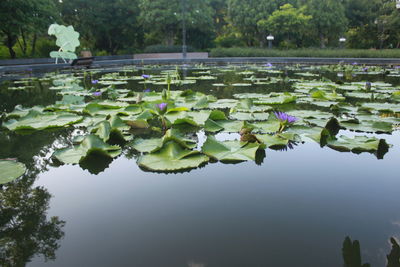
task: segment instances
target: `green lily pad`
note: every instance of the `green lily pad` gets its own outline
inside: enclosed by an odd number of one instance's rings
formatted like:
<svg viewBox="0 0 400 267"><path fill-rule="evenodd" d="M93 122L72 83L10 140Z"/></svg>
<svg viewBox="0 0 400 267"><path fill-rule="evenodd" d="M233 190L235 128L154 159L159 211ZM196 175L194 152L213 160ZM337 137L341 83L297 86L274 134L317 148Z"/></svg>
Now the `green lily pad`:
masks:
<svg viewBox="0 0 400 267"><path fill-rule="evenodd" d="M24 174L26 170L26 168L24 164L11 160L0 160L0 185L5 184L14 180L18 178Z"/></svg>
<svg viewBox="0 0 400 267"><path fill-rule="evenodd" d="M249 143L237 141L230 141L220 142L216 140L214 136L209 136L204 144L203 143L202 152L210 157L214 158L220 161L233 162L250 161L254 161L256 157L256 153L260 146L260 144L256 143Z"/></svg>
<svg viewBox="0 0 400 267"><path fill-rule="evenodd" d="M343 152L352 152L358 154L364 152L377 153L378 158L383 158L383 156L388 150L390 146L386 142L384 139L379 139L375 137L360 136L356 136L352 138L345 136L341 136L337 139L329 140L327 146L335 150Z"/></svg>
<svg viewBox="0 0 400 267"><path fill-rule="evenodd" d="M186 149L177 143L173 141L168 141L162 148L156 152L140 156L137 163L141 167L153 171L165 172L169 172L185 170L196 168L203 164L207 163L209 160L209 158L198 151Z"/></svg>
<svg viewBox="0 0 400 267"><path fill-rule="evenodd" d="M3 122L3 126L12 131L29 130L41 130L51 128L62 127L76 123L82 121L83 117L74 114L68 113L54 113L46 112L42 113L34 110L31 110L26 116L22 117L18 120L10 120L4 123Z"/></svg>
<svg viewBox="0 0 400 267"><path fill-rule="evenodd" d="M67 148L61 149L56 151L53 155L56 158L61 162L68 164L78 164L87 157L93 155L111 158L117 157L121 152L121 148L118 146L112 146L105 143L98 136L94 135L88 135L83 139L82 144L76 145L72 148Z"/></svg>

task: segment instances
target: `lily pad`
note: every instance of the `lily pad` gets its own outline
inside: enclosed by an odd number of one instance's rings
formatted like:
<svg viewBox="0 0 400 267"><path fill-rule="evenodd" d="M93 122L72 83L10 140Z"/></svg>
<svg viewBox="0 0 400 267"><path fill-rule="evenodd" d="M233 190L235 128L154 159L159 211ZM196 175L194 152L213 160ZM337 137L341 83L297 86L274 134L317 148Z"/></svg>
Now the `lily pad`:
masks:
<svg viewBox="0 0 400 267"><path fill-rule="evenodd" d="M18 120L10 120L4 123L3 122L3 126L12 131L27 130L41 130L51 128L62 127L76 123L82 121L83 117L74 114L68 113L53 113L47 112L49 113L44 112L42 113L37 111L31 110L27 115L23 117Z"/></svg>
<svg viewBox="0 0 400 267"><path fill-rule="evenodd" d="M343 152L352 152L358 154L363 152L378 153L378 158L383 158L383 155L389 150L389 146L384 139L379 139L375 137L360 136L356 136L352 138L345 136L340 136L339 139L329 140L327 146L333 149Z"/></svg>
<svg viewBox="0 0 400 267"><path fill-rule="evenodd" d="M165 172L169 172L185 170L196 168L203 164L207 163L210 159L208 157L195 150L191 150L184 148L180 145L173 141L168 141L161 149L154 153L143 155L138 159L138 165L143 168L153 171Z"/></svg>
<svg viewBox="0 0 400 267"><path fill-rule="evenodd" d="M220 161L232 162L251 161L255 160L256 156L256 153L260 146L260 144L256 143L249 143L237 141L230 141L220 142L216 140L214 136L209 136L205 142L202 147L202 152L211 157L216 159Z"/></svg>
<svg viewBox="0 0 400 267"><path fill-rule="evenodd" d="M0 185L5 184L14 180L18 178L24 174L26 170L26 168L24 164L11 160L0 160Z"/></svg>
<svg viewBox="0 0 400 267"><path fill-rule="evenodd" d="M83 140L81 144L77 145L72 148L67 148L61 149L56 151L53 155L56 158L61 162L68 164L78 164L87 157L91 156L92 154L97 156L101 156L109 158L113 158L118 156L121 152L121 148L118 146L112 146L105 143L98 136L94 135L88 135Z"/></svg>

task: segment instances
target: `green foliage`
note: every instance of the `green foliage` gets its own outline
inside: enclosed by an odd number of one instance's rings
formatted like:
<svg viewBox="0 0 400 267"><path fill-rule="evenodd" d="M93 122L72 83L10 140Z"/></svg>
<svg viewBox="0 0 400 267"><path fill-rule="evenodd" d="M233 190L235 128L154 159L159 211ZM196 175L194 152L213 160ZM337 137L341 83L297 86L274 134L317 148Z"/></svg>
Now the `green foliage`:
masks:
<svg viewBox="0 0 400 267"><path fill-rule="evenodd" d="M315 30L316 35L315 38L320 40L320 44L321 48L325 47L327 43L333 43L337 44L337 41L340 35L344 33L346 28L347 20L344 7L341 1L333 0L308 0L307 2L306 0L307 8L306 12L312 16L310 23Z"/></svg>
<svg viewBox="0 0 400 267"><path fill-rule="evenodd" d="M183 16L182 15L182 8L180 0L140 0L140 20L145 29L149 32L155 32L163 36L164 45L173 45L181 29ZM189 33L193 29L199 30L199 33L212 32L213 26L213 18L214 12L210 5L210 0L201 1L193 0L185 0L185 23ZM188 39L191 39L190 35L188 35Z"/></svg>
<svg viewBox="0 0 400 267"><path fill-rule="evenodd" d="M211 49L210 54L211 57L328 57L335 58L333 57L345 58L396 58L400 57L400 51L393 49L374 50L356 49L297 49L287 50L271 49L249 48L217 48Z"/></svg>
<svg viewBox="0 0 400 267"><path fill-rule="evenodd" d="M182 46L180 45L171 45L171 46L159 44L160 45L154 45L148 46L144 49L144 53L175 53L182 52ZM187 52L193 52L195 51L193 47L191 46L187 46Z"/></svg>
<svg viewBox="0 0 400 267"><path fill-rule="evenodd" d="M282 40L287 48L292 42L296 46L301 46L304 38L309 28L309 22L313 17L305 14L304 15L305 7L298 9L289 4L284 4L286 5L281 6L279 10L274 11L271 16L269 16L267 20L260 20L258 23L259 26L264 28L268 32L276 33L275 37L277 41Z"/></svg>

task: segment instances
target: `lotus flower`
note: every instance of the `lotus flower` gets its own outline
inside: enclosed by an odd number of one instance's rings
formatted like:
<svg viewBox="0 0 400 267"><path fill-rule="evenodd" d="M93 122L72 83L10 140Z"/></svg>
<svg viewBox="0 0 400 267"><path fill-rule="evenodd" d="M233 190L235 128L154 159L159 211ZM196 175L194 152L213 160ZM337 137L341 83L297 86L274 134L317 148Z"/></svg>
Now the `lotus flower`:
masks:
<svg viewBox="0 0 400 267"><path fill-rule="evenodd" d="M273 65L272 64L268 62L268 63L263 66L267 67L273 67Z"/></svg>
<svg viewBox="0 0 400 267"><path fill-rule="evenodd" d="M274 112L275 115L277 119L281 122L285 122L291 124L297 121L299 119L295 117L287 114L288 113L280 112Z"/></svg>
<svg viewBox="0 0 400 267"><path fill-rule="evenodd" d="M355 66L359 64L357 62L353 62L352 65Z"/></svg>
<svg viewBox="0 0 400 267"><path fill-rule="evenodd" d="M364 67L363 70L364 72L368 72L369 67L368 69L368 67Z"/></svg>
<svg viewBox="0 0 400 267"><path fill-rule="evenodd" d="M92 95L96 97L98 97L102 95L102 92L98 91L96 93L95 91Z"/></svg>
<svg viewBox="0 0 400 267"><path fill-rule="evenodd" d="M147 79L151 78L150 77L150 75L143 74L142 77L142 78Z"/></svg>
<svg viewBox="0 0 400 267"><path fill-rule="evenodd" d="M160 111L164 111L167 107L167 103L163 103L165 102L158 104L156 104L156 106Z"/></svg>
<svg viewBox="0 0 400 267"><path fill-rule="evenodd" d="M96 84L100 81L98 80L92 80L91 82L92 84Z"/></svg>
<svg viewBox="0 0 400 267"><path fill-rule="evenodd" d="M147 93L151 91L150 89L145 89L143 92Z"/></svg>

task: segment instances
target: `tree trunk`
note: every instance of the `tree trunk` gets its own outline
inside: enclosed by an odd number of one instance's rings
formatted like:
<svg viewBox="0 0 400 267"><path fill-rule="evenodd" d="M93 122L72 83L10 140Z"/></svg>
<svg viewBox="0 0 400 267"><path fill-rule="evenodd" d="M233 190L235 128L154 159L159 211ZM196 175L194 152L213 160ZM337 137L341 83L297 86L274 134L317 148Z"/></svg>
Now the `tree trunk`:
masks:
<svg viewBox="0 0 400 267"><path fill-rule="evenodd" d="M324 35L322 34L320 34L320 44L322 49L326 48Z"/></svg>
<svg viewBox="0 0 400 267"><path fill-rule="evenodd" d="M35 55L36 45L37 37L37 33L34 33L33 37L32 44L31 56L33 57Z"/></svg>
<svg viewBox="0 0 400 267"><path fill-rule="evenodd" d="M167 46L171 46L174 45L174 39L175 35L173 31L172 30L168 31L168 32L166 36L165 43Z"/></svg>
<svg viewBox="0 0 400 267"><path fill-rule="evenodd" d="M16 40L15 35L14 37L11 33L7 33L6 36L7 36L6 41L6 45L9 51L10 55L11 58L14 59L16 58L16 54L14 50L13 49L14 43L15 45Z"/></svg>

